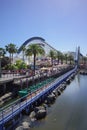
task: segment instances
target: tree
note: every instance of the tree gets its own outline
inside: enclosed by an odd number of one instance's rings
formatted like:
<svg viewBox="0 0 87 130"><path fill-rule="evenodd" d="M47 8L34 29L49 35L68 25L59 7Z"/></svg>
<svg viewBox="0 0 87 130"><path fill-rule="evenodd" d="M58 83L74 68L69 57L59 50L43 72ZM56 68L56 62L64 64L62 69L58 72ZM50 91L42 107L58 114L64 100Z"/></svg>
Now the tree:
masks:
<svg viewBox="0 0 87 130"><path fill-rule="evenodd" d="M58 65L59 63L59 61L61 57L61 52L59 51L58 50L56 54L57 60Z"/></svg>
<svg viewBox="0 0 87 130"><path fill-rule="evenodd" d="M60 51L60 56L61 64L63 64L64 56L65 55L61 52Z"/></svg>
<svg viewBox="0 0 87 130"><path fill-rule="evenodd" d="M65 53L64 56L66 63L67 64L68 59L68 55L69 54Z"/></svg>
<svg viewBox="0 0 87 130"><path fill-rule="evenodd" d="M0 48L0 79L1 77L1 63L2 61L1 62L3 55L4 57L5 52L3 48Z"/></svg>
<svg viewBox="0 0 87 130"><path fill-rule="evenodd" d="M21 60L17 60L15 64L15 67L16 65L18 69L26 69L27 67L27 65Z"/></svg>
<svg viewBox="0 0 87 130"><path fill-rule="evenodd" d="M33 62L34 70L34 74L35 76L35 72L36 60L36 56L39 54L44 55L45 53L45 52L41 45L37 44L31 44L31 46L30 44L26 50L25 54L27 55L25 56L32 56L33 54Z"/></svg>
<svg viewBox="0 0 87 130"><path fill-rule="evenodd" d="M10 61L9 57L4 56L1 61L1 65L2 67L6 67L10 62Z"/></svg>
<svg viewBox="0 0 87 130"><path fill-rule="evenodd" d="M55 56L55 52L52 50L50 50L49 55L51 58L51 63L53 67L53 61Z"/></svg>
<svg viewBox="0 0 87 130"><path fill-rule="evenodd" d="M22 47L23 59L24 62L24 58L26 49L24 45Z"/></svg>
<svg viewBox="0 0 87 130"><path fill-rule="evenodd" d="M6 70L13 70L11 71L15 70L18 70L18 67L14 64L7 64L5 67Z"/></svg>
<svg viewBox="0 0 87 130"><path fill-rule="evenodd" d="M9 44L6 46L5 45L6 49L6 50L10 55L11 62L13 62L13 53L14 55L17 51L17 48L15 44L11 43Z"/></svg>
<svg viewBox="0 0 87 130"><path fill-rule="evenodd" d="M69 59L71 65L72 61L74 61L74 59L72 55L70 53L68 56L68 61Z"/></svg>
<svg viewBox="0 0 87 130"><path fill-rule="evenodd" d="M2 67L6 65L6 62L3 62L6 60L5 56L6 52L5 49L1 48L0 49L0 57L1 67Z"/></svg>
<svg viewBox="0 0 87 130"><path fill-rule="evenodd" d="M1 48L0 49L0 58L1 56L4 57L6 53L5 49Z"/></svg>

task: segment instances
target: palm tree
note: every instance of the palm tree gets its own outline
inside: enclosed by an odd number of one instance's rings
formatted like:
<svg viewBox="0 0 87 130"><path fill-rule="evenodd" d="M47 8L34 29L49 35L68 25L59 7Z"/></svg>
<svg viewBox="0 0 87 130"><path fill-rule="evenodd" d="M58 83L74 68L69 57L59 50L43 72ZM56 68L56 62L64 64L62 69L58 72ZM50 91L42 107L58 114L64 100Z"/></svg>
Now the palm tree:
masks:
<svg viewBox="0 0 87 130"><path fill-rule="evenodd" d="M60 51L60 56L61 64L63 64L64 56L65 55L61 52Z"/></svg>
<svg viewBox="0 0 87 130"><path fill-rule="evenodd" d="M4 47L6 47L6 51L9 52L10 56L11 63L13 60L13 53L14 55L17 51L17 48L15 44L11 43L6 46Z"/></svg>
<svg viewBox="0 0 87 130"><path fill-rule="evenodd" d="M58 50L56 54L57 60L58 65L59 63L59 61L61 56L61 52L59 51Z"/></svg>
<svg viewBox="0 0 87 130"><path fill-rule="evenodd" d="M6 53L5 49L1 48L0 49L0 56L3 56L3 58Z"/></svg>
<svg viewBox="0 0 87 130"><path fill-rule="evenodd" d="M68 59L68 55L69 54L65 53L64 56L66 63L67 64Z"/></svg>
<svg viewBox="0 0 87 130"><path fill-rule="evenodd" d="M50 50L49 55L51 58L51 63L53 67L53 61L55 56L55 52L52 50Z"/></svg>
<svg viewBox="0 0 87 130"><path fill-rule="evenodd" d="M3 58L5 54L5 50L2 48L0 48L0 79L1 77L1 66L2 56Z"/></svg>
<svg viewBox="0 0 87 130"><path fill-rule="evenodd" d="M24 61L24 57L26 49L25 46L22 46L23 57L23 61Z"/></svg>
<svg viewBox="0 0 87 130"><path fill-rule="evenodd" d="M71 65L72 61L74 61L74 59L72 55L70 53L68 56L68 61L69 59Z"/></svg>
<svg viewBox="0 0 87 130"><path fill-rule="evenodd" d="M34 66L33 64L34 68L34 76L35 74L36 59L36 56L39 54L44 55L45 53L45 52L41 45L37 44L31 44L31 46L30 44L26 50L25 54L27 55L25 56L32 56L33 55L34 59L33 57L33 62Z"/></svg>

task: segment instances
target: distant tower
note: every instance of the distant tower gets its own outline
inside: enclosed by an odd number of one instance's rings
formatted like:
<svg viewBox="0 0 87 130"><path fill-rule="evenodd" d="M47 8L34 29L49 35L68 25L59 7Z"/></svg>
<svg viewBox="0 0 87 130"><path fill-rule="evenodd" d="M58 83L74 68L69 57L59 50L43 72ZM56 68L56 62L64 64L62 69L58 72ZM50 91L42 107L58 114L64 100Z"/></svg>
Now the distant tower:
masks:
<svg viewBox="0 0 87 130"><path fill-rule="evenodd" d="M79 45L76 49L75 61L77 66L79 67L80 59L80 48Z"/></svg>
<svg viewBox="0 0 87 130"><path fill-rule="evenodd" d="M78 47L78 67L80 63L80 47Z"/></svg>

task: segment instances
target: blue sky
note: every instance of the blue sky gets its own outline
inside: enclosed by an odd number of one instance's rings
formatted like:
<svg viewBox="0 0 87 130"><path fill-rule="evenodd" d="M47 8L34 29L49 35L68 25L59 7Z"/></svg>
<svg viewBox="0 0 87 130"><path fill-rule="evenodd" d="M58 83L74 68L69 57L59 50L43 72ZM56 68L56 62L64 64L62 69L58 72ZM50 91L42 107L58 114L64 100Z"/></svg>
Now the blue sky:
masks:
<svg viewBox="0 0 87 130"><path fill-rule="evenodd" d="M30 38L35 36L39 36L43 38L52 46L58 50L63 51L75 51L76 47L79 46L80 46L81 51L85 56L87 53L87 1L85 0L0 0L0 47L4 47L6 45L10 43L15 43L19 48L23 42Z"/></svg>

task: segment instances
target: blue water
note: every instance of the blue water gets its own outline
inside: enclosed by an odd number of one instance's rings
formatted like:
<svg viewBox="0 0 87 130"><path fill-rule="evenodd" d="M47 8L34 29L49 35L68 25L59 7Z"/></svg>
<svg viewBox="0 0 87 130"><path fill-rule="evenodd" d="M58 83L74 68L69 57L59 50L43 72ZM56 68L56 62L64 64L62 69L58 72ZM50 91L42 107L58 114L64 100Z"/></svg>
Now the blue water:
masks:
<svg viewBox="0 0 87 130"><path fill-rule="evenodd" d="M58 97L57 98L54 104L47 108L47 114L46 118L39 121L35 121L33 127L29 130L87 130L87 76L83 76L78 74L79 75L76 75L74 80L70 83L60 96Z"/></svg>

